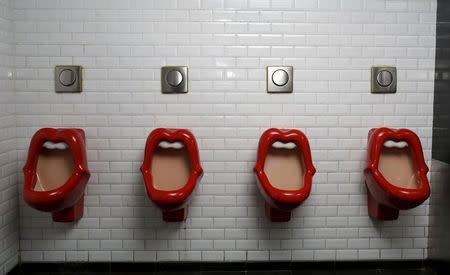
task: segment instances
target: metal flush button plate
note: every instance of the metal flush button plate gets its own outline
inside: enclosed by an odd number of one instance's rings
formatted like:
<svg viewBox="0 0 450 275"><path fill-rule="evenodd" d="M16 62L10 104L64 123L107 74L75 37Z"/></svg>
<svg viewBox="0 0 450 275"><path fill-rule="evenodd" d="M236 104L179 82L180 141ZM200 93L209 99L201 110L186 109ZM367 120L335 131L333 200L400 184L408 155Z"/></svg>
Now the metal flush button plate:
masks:
<svg viewBox="0 0 450 275"><path fill-rule="evenodd" d="M396 93L397 83L397 72L396 67L388 66L375 66L371 68L371 93Z"/></svg>
<svg viewBox="0 0 450 275"><path fill-rule="evenodd" d="M267 69L267 93L292 93L293 89L293 66L268 66Z"/></svg>
<svg viewBox="0 0 450 275"><path fill-rule="evenodd" d="M166 66L161 68L161 89L162 93L188 93L188 68L185 66Z"/></svg>
<svg viewBox="0 0 450 275"><path fill-rule="evenodd" d="M55 92L60 93L78 93L82 92L82 71L81 66L65 65L59 65L55 67L55 75L54 79L55 83Z"/></svg>

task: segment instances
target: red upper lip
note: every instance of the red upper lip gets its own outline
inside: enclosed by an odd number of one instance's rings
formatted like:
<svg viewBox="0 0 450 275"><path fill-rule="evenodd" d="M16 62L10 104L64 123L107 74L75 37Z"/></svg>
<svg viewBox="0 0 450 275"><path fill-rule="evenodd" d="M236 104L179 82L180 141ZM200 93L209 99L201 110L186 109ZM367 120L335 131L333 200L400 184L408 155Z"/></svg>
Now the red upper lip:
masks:
<svg viewBox="0 0 450 275"><path fill-rule="evenodd" d="M429 193L429 189L428 180L426 176L429 170L424 160L422 148L419 138L415 133L407 129L400 129L396 130L383 127L384 128L372 129L370 133L371 137L368 144L369 150L367 165L365 171L372 173L374 177L379 179L378 182L382 188L391 192L407 193L412 196L415 193L420 194ZM378 164L382 148L387 140L392 140L396 142L403 141L407 142L414 157L417 170L417 174L420 181L422 183L420 188L416 189L410 189L398 187L392 190L392 185L387 181L378 169Z"/></svg>
<svg viewBox="0 0 450 275"><path fill-rule="evenodd" d="M187 198L193 191L197 182L197 178L203 174L203 170L200 163L197 144L194 135L189 131L185 129L176 129L158 128L152 131L147 140L146 144L144 160L140 169L144 177L145 185L146 186L148 195L156 202L167 204L176 203L186 200ZM154 151L161 141L174 142L179 142L183 143L189 154L192 167L191 174L185 186L177 190L169 191L164 191L155 189L152 182L151 169L151 162Z"/></svg>
<svg viewBox="0 0 450 275"><path fill-rule="evenodd" d="M294 129L285 130L281 129L271 128L264 132L260 139L258 151L257 161L255 165L254 170L257 176L266 189L268 194L271 194L276 199L293 202L293 203L304 200L309 195L311 187L312 177L315 174L316 170L312 162L308 140L306 136L301 131ZM265 158L269 149L275 141L279 141L285 143L291 142L295 143L298 149L303 155L305 166L305 173L304 186L299 190L281 190L276 188L271 185L264 171Z"/></svg>
<svg viewBox="0 0 450 275"><path fill-rule="evenodd" d="M73 191L81 194L89 177L89 171L87 167L87 162L84 139L84 132L79 129L64 129L42 128L33 135L28 152L28 158L23 169L25 178L24 185L24 189L27 190L24 194L32 204L35 200L42 200L42 198L48 198L44 200L63 201L64 195ZM67 144L71 150L74 166L72 174L67 180L65 184L55 189L47 191L39 191L39 194L35 194L35 192L31 192L34 188L37 179L36 174L36 166L42 146L47 140L55 143L59 142L63 142ZM80 185L80 182L85 183ZM82 181L81 179L87 179Z"/></svg>

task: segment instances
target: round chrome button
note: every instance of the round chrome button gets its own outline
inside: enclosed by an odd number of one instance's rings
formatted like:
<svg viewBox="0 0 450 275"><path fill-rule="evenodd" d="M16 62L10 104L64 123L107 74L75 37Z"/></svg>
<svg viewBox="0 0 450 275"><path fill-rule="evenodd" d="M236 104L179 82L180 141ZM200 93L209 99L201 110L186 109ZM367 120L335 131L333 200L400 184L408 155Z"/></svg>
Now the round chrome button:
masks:
<svg viewBox="0 0 450 275"><path fill-rule="evenodd" d="M380 86L385 87L390 86L393 80L393 78L392 73L386 70L383 70L379 72L377 76L377 81Z"/></svg>
<svg viewBox="0 0 450 275"><path fill-rule="evenodd" d="M169 72L168 72L166 76L166 80L169 85L173 87L178 87L176 86L180 85L183 80L183 77L181 73L177 70L173 70Z"/></svg>
<svg viewBox="0 0 450 275"><path fill-rule="evenodd" d="M64 69L66 70L62 70L59 75L59 80L62 85L66 86L70 86L74 84L76 80L76 74L73 70L69 69Z"/></svg>
<svg viewBox="0 0 450 275"><path fill-rule="evenodd" d="M289 77L287 72L285 70L279 69L272 74L272 81L275 85L280 86L284 86L289 81Z"/></svg>

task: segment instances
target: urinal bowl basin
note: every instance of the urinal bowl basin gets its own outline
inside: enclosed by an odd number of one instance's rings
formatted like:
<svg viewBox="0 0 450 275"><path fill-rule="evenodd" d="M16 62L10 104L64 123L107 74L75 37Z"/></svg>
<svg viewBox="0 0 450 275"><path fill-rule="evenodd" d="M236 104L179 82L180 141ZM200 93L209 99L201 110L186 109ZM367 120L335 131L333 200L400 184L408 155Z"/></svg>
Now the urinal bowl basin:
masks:
<svg viewBox="0 0 450 275"><path fill-rule="evenodd" d="M265 209L266 216L272 221L277 222L289 221L291 218L291 211L305 201L310 194L312 183L312 178L316 171L313 165L311 155L308 139L301 131L293 129L282 129L270 128L264 132L260 139L258 149L257 160L254 169L257 186L266 202Z"/></svg>
<svg viewBox="0 0 450 275"><path fill-rule="evenodd" d="M89 179L90 175L87 164L84 130L80 129L74 129L64 128L60 129L44 128L37 131L33 136L30 143L27 160L23 170L24 175L23 196L25 202L35 209L46 212L51 212L53 220L57 222L72 222L78 220L83 216L84 200L84 190Z"/></svg>
<svg viewBox="0 0 450 275"><path fill-rule="evenodd" d="M167 222L177 222L184 221L187 216L187 203L197 184L202 179L203 171L200 162L198 149L196 140L193 134L189 130L183 129L177 129L157 128L149 134L146 144L144 159L141 169L147 193L149 197L162 211L163 220Z"/></svg>
<svg viewBox="0 0 450 275"><path fill-rule="evenodd" d="M368 148L367 165L364 171L365 181L367 187L368 199L368 211L370 216L375 219L382 220L394 220L398 218L399 210L405 210L413 208L423 203L430 196L430 189L427 177L428 168L424 160L422 148L420 140L416 134L410 130L406 129L392 129L383 127L370 130L368 136Z"/></svg>

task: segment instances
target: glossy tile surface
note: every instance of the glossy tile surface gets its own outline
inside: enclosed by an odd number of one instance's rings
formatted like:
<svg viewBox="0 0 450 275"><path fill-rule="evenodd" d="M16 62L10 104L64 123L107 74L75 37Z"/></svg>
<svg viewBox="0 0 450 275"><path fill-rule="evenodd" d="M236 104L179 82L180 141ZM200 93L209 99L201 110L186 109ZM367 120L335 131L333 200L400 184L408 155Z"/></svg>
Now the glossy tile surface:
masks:
<svg viewBox="0 0 450 275"><path fill-rule="evenodd" d="M86 128L91 179L86 194L86 210L83 220L70 226L54 225L44 213L33 211L20 199L20 258L23 262L120 261L130 262L191 261L332 261L339 260L426 259L427 204L406 212L396 222L374 223L367 217L365 189L360 174L365 162L367 131L376 126L407 127L419 133L428 162L431 155L436 0L83 0L10 0L14 8L15 68L16 136L16 173L21 174L20 166L24 162L32 127L64 126ZM190 128L198 138L201 159L206 173L192 197L187 220L178 226L165 224L157 207L146 198L137 164L142 161L145 138L154 127ZM281 225L268 222L264 214L264 202L257 189L253 173L258 137L269 127L296 128L306 132L313 151L313 161L317 169L313 184L317 184L304 204L292 212L292 221ZM84 92L80 94L54 94L53 71L55 64L81 64L84 69ZM189 94L161 94L161 66L183 65L189 67ZM370 94L370 68L378 63L398 68L398 89L396 94ZM293 66L293 93L266 94L266 66ZM23 183L17 179L18 190Z"/></svg>

